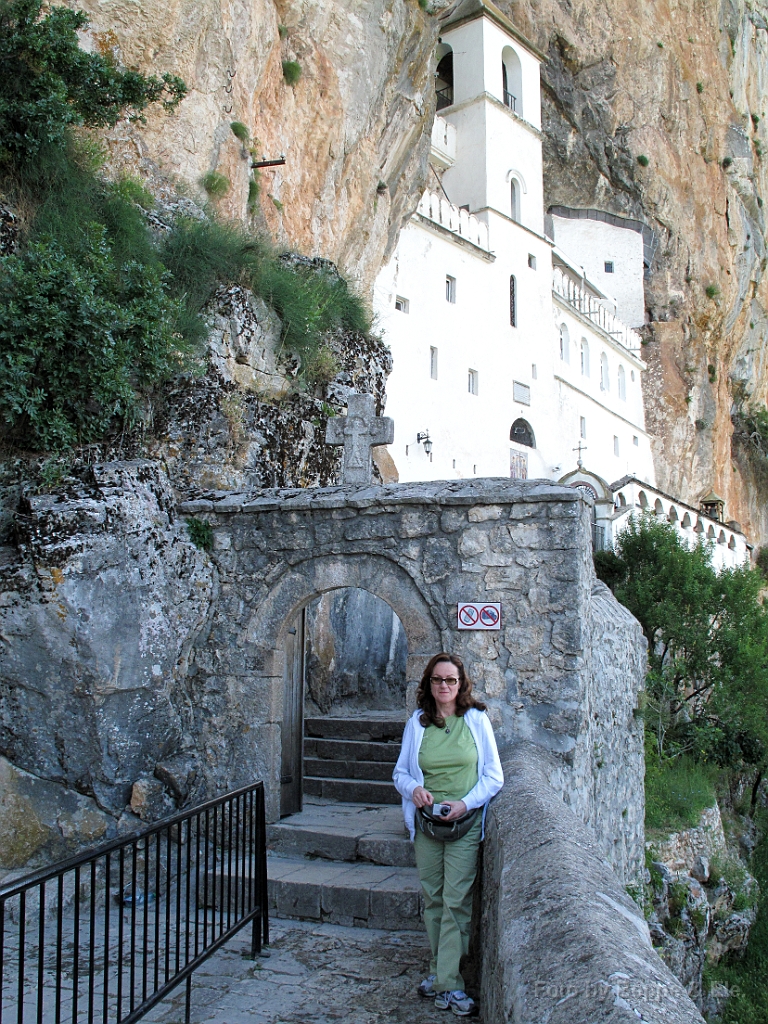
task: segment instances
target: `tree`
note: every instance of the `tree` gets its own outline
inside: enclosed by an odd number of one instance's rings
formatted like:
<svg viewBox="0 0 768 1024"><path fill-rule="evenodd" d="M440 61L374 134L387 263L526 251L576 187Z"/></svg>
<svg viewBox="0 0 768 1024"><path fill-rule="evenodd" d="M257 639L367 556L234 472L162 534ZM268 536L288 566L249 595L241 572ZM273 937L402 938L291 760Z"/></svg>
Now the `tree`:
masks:
<svg viewBox="0 0 768 1024"><path fill-rule="evenodd" d="M58 7L44 7L43 0L0 0L0 156L13 160L33 156L44 143L63 144L68 129L74 126L101 127L114 125L123 113L140 119L148 105L159 101L166 110L174 109L186 93L185 83L176 76L165 74L161 77L143 75L136 70L119 68L110 55L86 52L80 48L77 33L89 23L85 12Z"/></svg>
<svg viewBox="0 0 768 1024"><path fill-rule="evenodd" d="M687 753L697 759L735 767L763 768L768 750L768 615L761 602L762 573L747 566L715 572L707 546L701 543L689 549L671 525L651 515L633 518L616 542L616 557L603 574L618 599L638 618L648 642L648 726L653 731L657 754L662 757Z"/></svg>

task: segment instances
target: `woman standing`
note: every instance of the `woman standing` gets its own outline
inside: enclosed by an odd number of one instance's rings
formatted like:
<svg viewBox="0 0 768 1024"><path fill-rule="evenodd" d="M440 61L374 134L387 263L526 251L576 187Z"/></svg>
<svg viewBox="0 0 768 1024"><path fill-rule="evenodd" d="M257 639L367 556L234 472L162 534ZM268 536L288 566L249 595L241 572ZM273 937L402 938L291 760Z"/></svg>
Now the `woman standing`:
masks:
<svg viewBox="0 0 768 1024"><path fill-rule="evenodd" d="M467 952L472 908L472 889L476 874L479 843L483 837L485 814L489 800L503 787L503 776L492 728L483 704L472 696L472 684L465 673L461 658L442 652L429 660L417 691L417 710L405 726L401 750L393 775L395 787L402 797L404 819L415 845L416 861L425 900L425 921L432 952L429 976L419 985L419 995L435 999L435 1008L450 1009L460 1017L476 1013L475 1001L466 995L459 967L461 956Z"/></svg>

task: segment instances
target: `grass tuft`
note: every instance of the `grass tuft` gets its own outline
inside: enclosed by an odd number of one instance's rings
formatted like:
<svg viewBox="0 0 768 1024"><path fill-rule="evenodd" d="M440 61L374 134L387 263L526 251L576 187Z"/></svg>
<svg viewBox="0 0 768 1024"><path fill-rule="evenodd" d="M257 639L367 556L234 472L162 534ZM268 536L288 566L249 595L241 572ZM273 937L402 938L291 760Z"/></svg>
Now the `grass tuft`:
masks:
<svg viewBox="0 0 768 1024"><path fill-rule="evenodd" d="M213 199L219 199L226 195L230 188L231 184L228 178L224 175L215 171L211 171L202 176L201 183L207 194Z"/></svg>
<svg viewBox="0 0 768 1024"><path fill-rule="evenodd" d="M250 140L250 134L248 128L244 123L237 121L233 121L230 125L231 130L237 139L242 142L245 147Z"/></svg>

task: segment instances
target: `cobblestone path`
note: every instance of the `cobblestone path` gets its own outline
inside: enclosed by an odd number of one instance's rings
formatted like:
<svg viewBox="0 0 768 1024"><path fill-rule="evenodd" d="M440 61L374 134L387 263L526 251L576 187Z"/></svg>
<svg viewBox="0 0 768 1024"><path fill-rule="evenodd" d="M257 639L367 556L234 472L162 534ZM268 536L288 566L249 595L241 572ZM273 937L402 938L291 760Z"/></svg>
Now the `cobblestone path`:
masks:
<svg viewBox="0 0 768 1024"><path fill-rule="evenodd" d="M428 966L429 949L425 933L406 931L396 932L276 919L270 920L271 956L254 962L243 958L248 951L248 928L194 973L191 1024L328 1024L342 1020L347 1024L445 1024L455 1017L435 1010L431 1001L421 999L415 991ZM184 986L144 1018L153 1024L184 1024Z"/></svg>

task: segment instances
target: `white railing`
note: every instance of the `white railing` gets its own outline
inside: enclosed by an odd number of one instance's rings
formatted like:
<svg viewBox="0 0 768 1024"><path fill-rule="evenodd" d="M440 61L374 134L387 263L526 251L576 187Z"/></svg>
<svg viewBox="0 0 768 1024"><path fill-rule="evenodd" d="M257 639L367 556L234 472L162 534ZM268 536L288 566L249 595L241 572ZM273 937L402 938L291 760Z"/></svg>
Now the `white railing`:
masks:
<svg viewBox="0 0 768 1024"><path fill-rule="evenodd" d="M641 346L641 338L638 332L625 324L595 296L568 275L556 267L553 271L553 291L629 351L639 353Z"/></svg>
<svg viewBox="0 0 768 1024"><path fill-rule="evenodd" d="M428 190L424 193L418 206L417 211L420 215L440 225L485 250L489 251L489 239L488 226L466 210L460 208L452 204L443 196Z"/></svg>

